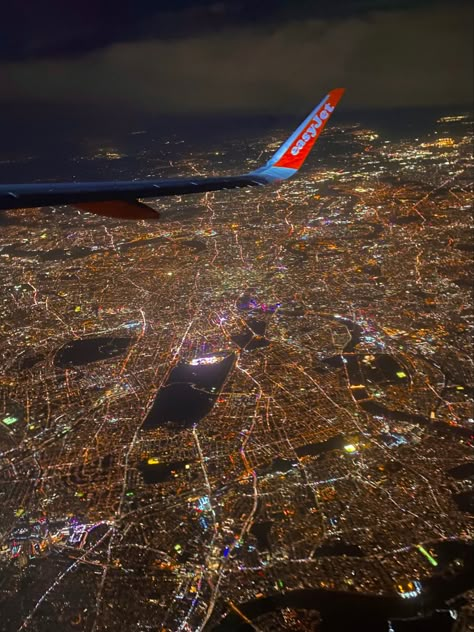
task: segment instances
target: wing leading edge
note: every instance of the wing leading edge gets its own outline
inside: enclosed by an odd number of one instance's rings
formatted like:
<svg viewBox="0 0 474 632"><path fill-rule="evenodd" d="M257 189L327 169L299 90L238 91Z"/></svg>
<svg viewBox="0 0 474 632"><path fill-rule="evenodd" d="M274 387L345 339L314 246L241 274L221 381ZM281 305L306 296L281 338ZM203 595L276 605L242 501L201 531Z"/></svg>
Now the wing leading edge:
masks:
<svg viewBox="0 0 474 632"><path fill-rule="evenodd" d="M148 219L157 218L160 214L139 200L164 196L180 195L254 186L260 186L286 179L295 174L304 162L343 94L345 89L340 88L331 91L318 105L264 166L246 174L233 176L181 178L177 179L111 182L85 182L0 185L0 210L63 205L73 205L80 209L106 216L136 219Z"/></svg>

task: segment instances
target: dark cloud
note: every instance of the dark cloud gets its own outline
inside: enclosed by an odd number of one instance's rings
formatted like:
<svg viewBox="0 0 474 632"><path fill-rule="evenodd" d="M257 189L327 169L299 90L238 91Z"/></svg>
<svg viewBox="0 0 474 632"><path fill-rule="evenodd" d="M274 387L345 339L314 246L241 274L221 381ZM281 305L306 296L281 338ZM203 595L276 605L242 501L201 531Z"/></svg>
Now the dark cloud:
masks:
<svg viewBox="0 0 474 632"><path fill-rule="evenodd" d="M79 55L123 41L131 41L151 37L179 36L189 30L194 23L197 27L208 18L210 28L214 19L223 19L229 10L223 3L224 15L216 3L210 0L193 3L186 0L175 0L171 3L158 0L84 0L78 2L65 2L61 0L50 0L46 3L36 0L20 0L10 3L2 9L0 27L0 58L16 60L44 57L60 57Z"/></svg>
<svg viewBox="0 0 474 632"><path fill-rule="evenodd" d="M196 22L210 11L226 24L226 28L192 32L171 38L151 38L117 43L72 57L41 58L0 63L0 102L101 105L116 110L131 108L152 112L296 112L309 105L329 88L341 86L349 89L343 103L350 107L453 104L472 103L472 10L467 3L429 6L422 3L416 8L366 12L375 2L358 3L359 11L347 11L344 16L303 17L287 3L275 1L275 5L289 19L270 22L260 19L248 24L240 19L231 27L230 10L240 12L243 4L207 3L197 4L183 1L173 3L175 13L169 12L167 19L193 15ZM344 3L337 3L339 13L343 13ZM103 2L96 5L103 11Z"/></svg>
<svg viewBox="0 0 474 632"><path fill-rule="evenodd" d="M206 34L230 27L261 25L271 28L290 20L323 19L341 19L365 15L373 11L397 11L441 4L435 0L208 0L84 0L73 2L61 0L14 0L5 3L0 12L0 59L13 61L47 57L60 57L80 55L118 43L142 40L180 38Z"/></svg>

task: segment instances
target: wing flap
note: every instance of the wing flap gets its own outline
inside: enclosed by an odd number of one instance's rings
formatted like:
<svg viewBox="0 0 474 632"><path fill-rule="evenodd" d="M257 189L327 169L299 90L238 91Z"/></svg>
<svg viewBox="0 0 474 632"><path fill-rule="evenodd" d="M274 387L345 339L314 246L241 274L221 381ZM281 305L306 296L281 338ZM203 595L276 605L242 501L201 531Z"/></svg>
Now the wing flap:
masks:
<svg viewBox="0 0 474 632"><path fill-rule="evenodd" d="M111 201L93 202L83 202L72 204L78 209L103 216L124 219L158 219L161 215L149 206L138 200L109 200Z"/></svg>

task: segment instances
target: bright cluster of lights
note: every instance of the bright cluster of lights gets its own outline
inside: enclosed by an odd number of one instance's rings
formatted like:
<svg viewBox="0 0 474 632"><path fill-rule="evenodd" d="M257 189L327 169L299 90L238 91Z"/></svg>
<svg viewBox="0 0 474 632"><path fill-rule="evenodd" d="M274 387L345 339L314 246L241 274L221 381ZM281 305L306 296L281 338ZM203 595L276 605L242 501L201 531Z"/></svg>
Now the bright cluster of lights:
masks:
<svg viewBox="0 0 474 632"><path fill-rule="evenodd" d="M405 599L417 597L421 592L422 587L420 581L415 581L413 582L408 582L407 586L410 590L406 591L402 585L398 585L400 596Z"/></svg>
<svg viewBox="0 0 474 632"><path fill-rule="evenodd" d="M222 359L221 357L217 356L208 356L206 357L196 358L190 361L190 365L194 366L207 365L214 364L221 361Z"/></svg>
<svg viewBox="0 0 474 632"><path fill-rule="evenodd" d="M352 444L348 444L344 446L344 450L349 453L355 453L357 450L356 446L355 446Z"/></svg>

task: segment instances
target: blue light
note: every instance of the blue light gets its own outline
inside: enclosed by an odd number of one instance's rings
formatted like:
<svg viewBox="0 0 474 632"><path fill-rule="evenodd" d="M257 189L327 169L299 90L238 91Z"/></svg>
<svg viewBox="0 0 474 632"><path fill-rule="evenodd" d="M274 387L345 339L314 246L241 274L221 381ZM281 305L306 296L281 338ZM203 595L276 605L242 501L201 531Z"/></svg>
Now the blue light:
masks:
<svg viewBox="0 0 474 632"><path fill-rule="evenodd" d="M198 502L198 506L201 511L209 511L211 508L210 501L208 496L204 496L200 498Z"/></svg>
<svg viewBox="0 0 474 632"><path fill-rule="evenodd" d="M142 326L143 324L143 323L139 321L135 321L133 322L128 323L124 326L126 329L130 329Z"/></svg>

